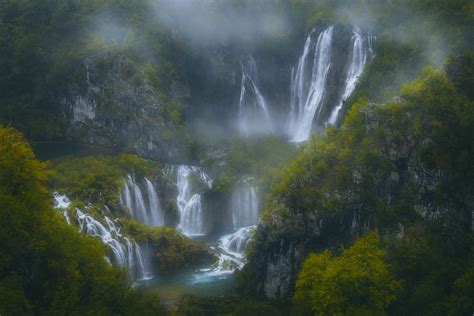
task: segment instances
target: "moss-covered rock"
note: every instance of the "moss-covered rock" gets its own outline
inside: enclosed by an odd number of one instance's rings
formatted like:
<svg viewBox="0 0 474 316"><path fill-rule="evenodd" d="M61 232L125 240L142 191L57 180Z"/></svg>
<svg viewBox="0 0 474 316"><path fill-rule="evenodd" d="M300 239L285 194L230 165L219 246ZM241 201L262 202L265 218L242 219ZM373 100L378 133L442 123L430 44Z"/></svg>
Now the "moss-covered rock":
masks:
<svg viewBox="0 0 474 316"><path fill-rule="evenodd" d="M183 269L195 267L215 262L218 259L208 251L204 242L191 240L174 229L167 227L149 227L132 220L123 220L120 221L126 233L133 238L140 244L146 244L152 252L152 263L154 270L158 273L176 272Z"/></svg>

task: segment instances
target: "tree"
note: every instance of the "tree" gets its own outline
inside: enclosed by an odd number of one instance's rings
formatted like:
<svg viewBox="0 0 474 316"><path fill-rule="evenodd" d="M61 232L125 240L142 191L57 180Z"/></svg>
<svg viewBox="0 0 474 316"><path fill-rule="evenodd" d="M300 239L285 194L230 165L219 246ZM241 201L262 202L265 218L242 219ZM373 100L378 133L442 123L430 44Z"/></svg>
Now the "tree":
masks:
<svg viewBox="0 0 474 316"><path fill-rule="evenodd" d="M339 256L333 254L327 250L319 254L311 254L304 262L296 282L296 292L294 298L297 303L304 305L311 310L314 315L340 315L382 314L386 309L396 298L397 291L400 287L399 282L394 279L384 258L385 254L383 249L379 245L379 236L375 233L369 233L356 241L352 247L342 250Z"/></svg>
<svg viewBox="0 0 474 316"><path fill-rule="evenodd" d="M141 314L155 314L163 310L159 300L151 294L142 294L130 288L125 272L106 263L104 245L98 240L80 233L73 227L68 225L52 207L51 197L45 185L46 178L45 165L36 160L32 151L20 133L11 128L0 128L0 314L5 315L21 314L74 315L90 314L99 315L119 315L130 314L137 311Z"/></svg>

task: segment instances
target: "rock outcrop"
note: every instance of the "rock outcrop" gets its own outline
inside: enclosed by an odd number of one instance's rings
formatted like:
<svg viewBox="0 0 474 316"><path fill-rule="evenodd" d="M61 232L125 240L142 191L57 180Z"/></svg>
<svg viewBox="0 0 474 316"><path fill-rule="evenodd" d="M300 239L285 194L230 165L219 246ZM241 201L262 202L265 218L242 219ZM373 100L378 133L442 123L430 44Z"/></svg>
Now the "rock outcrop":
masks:
<svg viewBox="0 0 474 316"><path fill-rule="evenodd" d="M366 137L366 141L373 141L377 152L367 161L351 163L344 160L343 165L351 169L342 174L340 168L336 176L333 171L339 168L338 163L333 161L334 157L316 156L292 169L299 168L298 175L287 181L288 188L282 196L276 196L269 205L257 230L253 253L244 271L247 293L269 298L284 298L293 294L296 277L303 261L310 252L328 249L336 250L342 245L348 244L367 231L375 229L380 233L400 238L404 235L405 227L414 221L448 227L461 236L466 229L471 229L472 199L467 193L449 192L446 187L450 180L450 172L432 164L426 153L436 141L429 132L421 134L416 131L417 122L423 126L427 126L430 119L400 98L390 104L384 105L369 104L358 109L357 137ZM353 148L346 144L346 150L352 151L353 159L357 159L357 145ZM323 172L314 171L323 165L330 169ZM339 184L327 179L337 177ZM403 110L392 112L394 107ZM348 180L343 185L339 182ZM353 127L343 126L348 129Z"/></svg>
<svg viewBox="0 0 474 316"><path fill-rule="evenodd" d="M60 101L65 121L66 128L63 136L71 142L95 146L103 146L134 153L143 157L166 160L182 158L184 145L179 136L181 126L173 120L167 103L182 100L186 95L186 89L177 83L171 84L170 92L159 91L151 84L143 66L132 61L123 55L104 51L85 58L81 72L83 78L77 78L66 85L67 89L61 92Z"/></svg>

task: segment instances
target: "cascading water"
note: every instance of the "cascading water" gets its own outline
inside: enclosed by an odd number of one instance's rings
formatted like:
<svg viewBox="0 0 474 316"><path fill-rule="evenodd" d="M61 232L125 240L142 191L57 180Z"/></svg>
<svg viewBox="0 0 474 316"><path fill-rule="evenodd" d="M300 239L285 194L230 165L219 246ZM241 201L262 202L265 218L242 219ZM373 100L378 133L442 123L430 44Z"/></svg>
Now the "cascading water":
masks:
<svg viewBox="0 0 474 316"><path fill-rule="evenodd" d="M210 188L212 187L212 181L206 173L201 168L194 166L188 166L182 165L180 166L168 166L165 170L165 174L176 181L176 185L178 190L177 205L180 216L180 220L177 229L186 235L190 236L197 235L201 235L205 234L204 214L201 199L201 194L193 188L191 176L193 176Z"/></svg>
<svg viewBox="0 0 474 316"><path fill-rule="evenodd" d="M234 232L230 234L222 236L219 240L218 244L221 251L216 269L213 270L213 273L227 273L231 272L237 268L242 268L245 263L245 251L259 220L259 208L258 189L252 183L253 178L249 178L240 181L235 185L231 200L230 207L232 214L232 221Z"/></svg>
<svg viewBox="0 0 474 316"><path fill-rule="evenodd" d="M105 225L81 209L75 208L77 223L80 231L94 237L98 237L111 249L112 257L112 262L121 267L126 267L130 275L137 280L143 280L149 278L151 275L143 258L140 246L134 241L122 235L120 231L120 226L107 216L104 216ZM55 193L56 207L61 210L67 222L71 223L68 213L68 209L71 203L67 197Z"/></svg>
<svg viewBox="0 0 474 316"><path fill-rule="evenodd" d="M164 224L164 220L163 213L156 189L152 182L149 179L145 178L146 183L147 187L147 191L149 204L149 213L151 216L151 221L150 226L163 226Z"/></svg>
<svg viewBox="0 0 474 316"><path fill-rule="evenodd" d="M53 197L54 195L55 203L55 207L63 212L62 213L62 214L66 221L70 226L71 222L68 212L68 209L71 204L71 202L65 195L61 195L57 192L54 192Z"/></svg>
<svg viewBox="0 0 474 316"><path fill-rule="evenodd" d="M254 134L271 133L273 130L272 121L266 101L259 89L258 74L256 63L252 56L250 56L246 62L241 62L242 75L240 96L239 103L239 110L238 125L240 134L247 136Z"/></svg>
<svg viewBox="0 0 474 316"><path fill-rule="evenodd" d="M231 207L233 224L233 228L237 229L248 226L254 225L258 224L259 214L258 195L257 188L249 183L249 181L239 181L236 185L233 192L231 200Z"/></svg>
<svg viewBox="0 0 474 316"><path fill-rule="evenodd" d="M142 191L132 175L128 175L124 182L124 185L120 196L121 204L125 206L130 210L132 218L133 218L140 222L152 227L164 225L164 219L163 214L158 196L156 192L156 189L150 179L144 178L146 185L147 194L148 198L146 202Z"/></svg>
<svg viewBox="0 0 474 316"><path fill-rule="evenodd" d="M253 226L243 227L237 230L235 233L221 237L220 242L221 246L228 252L232 253L238 256L243 256L243 255L252 236L252 232L256 229L256 225L251 225Z"/></svg>
<svg viewBox="0 0 474 316"><path fill-rule="evenodd" d="M318 37L314 51L312 73L308 74L307 69L311 62L310 55L313 45L313 32L309 35L305 44L304 51L299 61L296 71L292 70L292 78L289 121L288 122L287 130L289 137L292 142L301 142L307 140L309 137L315 117L319 115L324 94L327 79L327 75L331 66L331 59L333 27L331 26L321 33Z"/></svg>
<svg viewBox="0 0 474 316"><path fill-rule="evenodd" d="M357 28L353 28L353 35L350 42L350 52L347 65L344 84L341 95L334 107L327 109L327 96L333 88L328 82L328 78L332 78L336 70L341 65L340 61L333 61L333 39L334 27L331 26L318 35L316 43L314 41L314 29L309 35L305 43L303 53L299 60L297 67L292 69L290 95L290 110L287 125L287 134L291 142L302 142L308 139L315 122L319 128L323 128L325 123L334 125L339 121L344 103L354 91L357 83L364 70L366 63L373 54L372 44L376 37L370 36L363 36Z"/></svg>
<svg viewBox="0 0 474 316"><path fill-rule="evenodd" d="M371 54L373 54L372 45L373 37L369 36L364 38L357 29L353 30L354 34L351 40L352 50L351 61L348 70L345 83L344 91L342 95L340 103L334 108L328 121L329 124L335 125L338 121L340 117L340 112L345 102L355 89L358 81L363 72L368 59Z"/></svg>

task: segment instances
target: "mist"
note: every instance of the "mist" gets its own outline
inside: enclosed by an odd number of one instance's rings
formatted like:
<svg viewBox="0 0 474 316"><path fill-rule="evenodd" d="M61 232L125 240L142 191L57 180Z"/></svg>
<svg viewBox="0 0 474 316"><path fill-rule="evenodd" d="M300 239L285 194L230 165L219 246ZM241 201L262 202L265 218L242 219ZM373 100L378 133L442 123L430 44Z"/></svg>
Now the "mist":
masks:
<svg viewBox="0 0 474 316"><path fill-rule="evenodd" d="M254 44L265 38L276 36L290 31L292 27L288 12L276 6L274 1L254 1L245 3L234 1L218 1L210 0L206 1L192 0L156 0L154 8L159 23L164 27L181 36L193 45L204 46L235 43L242 44Z"/></svg>

